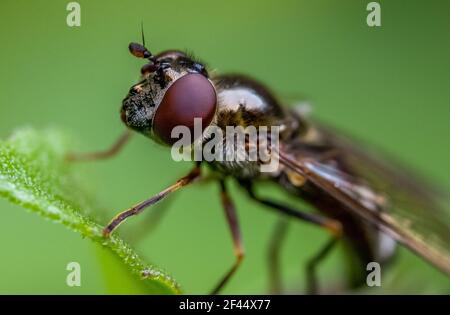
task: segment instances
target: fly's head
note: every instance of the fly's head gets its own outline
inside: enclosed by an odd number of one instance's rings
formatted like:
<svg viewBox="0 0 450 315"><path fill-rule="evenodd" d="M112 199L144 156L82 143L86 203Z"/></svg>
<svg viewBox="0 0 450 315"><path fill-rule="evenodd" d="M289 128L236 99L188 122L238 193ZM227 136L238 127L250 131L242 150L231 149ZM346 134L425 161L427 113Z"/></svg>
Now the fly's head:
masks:
<svg viewBox="0 0 450 315"><path fill-rule="evenodd" d="M173 128L177 126L187 126L193 136L194 124L194 118L201 118L203 129L207 127L213 119L216 112L217 98L215 88L209 78L208 73L202 64L193 60L182 52L173 50L163 52L157 55L153 55L142 45L135 43L130 43L129 50L134 56L149 60L141 69L141 81L131 87L130 91L123 101L121 111L121 119L128 127L166 145L172 145L177 139L171 136Z"/></svg>

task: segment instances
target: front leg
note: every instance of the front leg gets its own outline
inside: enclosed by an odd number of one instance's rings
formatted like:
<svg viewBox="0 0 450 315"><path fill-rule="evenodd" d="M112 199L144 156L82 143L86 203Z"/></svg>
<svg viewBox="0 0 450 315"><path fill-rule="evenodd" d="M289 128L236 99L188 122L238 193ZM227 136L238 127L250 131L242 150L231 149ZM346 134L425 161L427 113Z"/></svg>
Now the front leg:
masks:
<svg viewBox="0 0 450 315"><path fill-rule="evenodd" d="M106 150L102 151L95 152L81 153L71 153L67 154L66 159L71 162L86 161L98 160L110 158L118 154L129 140L131 138L132 134L130 130L126 130L116 141L111 147Z"/></svg>
<svg viewBox="0 0 450 315"><path fill-rule="evenodd" d="M131 208L116 215L104 229L102 234L107 237L124 221L129 217L136 215L140 213L146 208L158 202L163 199L168 195L173 192L191 183L195 180L199 178L201 174L201 169L198 163L197 166L187 175L178 180L172 185L168 187L159 193L150 198L139 203Z"/></svg>

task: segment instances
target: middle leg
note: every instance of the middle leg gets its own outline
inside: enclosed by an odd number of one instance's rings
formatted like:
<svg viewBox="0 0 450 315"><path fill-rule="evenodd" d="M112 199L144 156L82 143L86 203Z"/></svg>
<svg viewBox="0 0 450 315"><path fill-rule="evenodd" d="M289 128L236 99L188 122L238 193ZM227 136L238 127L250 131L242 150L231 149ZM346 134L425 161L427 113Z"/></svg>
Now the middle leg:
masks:
<svg viewBox="0 0 450 315"><path fill-rule="evenodd" d="M229 196L228 192L226 188L224 180L220 180L221 196L221 200L225 213L226 218L231 231L233 242L234 248L234 252L236 259L234 263L226 274L222 278L216 286L212 291L211 294L218 294L222 288L226 285L229 280L234 274L240 265L244 257L244 252L239 225L235 208L233 203Z"/></svg>
<svg viewBox="0 0 450 315"><path fill-rule="evenodd" d="M269 243L267 256L268 260L269 276L269 292L272 294L282 294L282 286L280 264L281 248L286 239L289 223L288 219L284 218L279 218L276 224Z"/></svg>

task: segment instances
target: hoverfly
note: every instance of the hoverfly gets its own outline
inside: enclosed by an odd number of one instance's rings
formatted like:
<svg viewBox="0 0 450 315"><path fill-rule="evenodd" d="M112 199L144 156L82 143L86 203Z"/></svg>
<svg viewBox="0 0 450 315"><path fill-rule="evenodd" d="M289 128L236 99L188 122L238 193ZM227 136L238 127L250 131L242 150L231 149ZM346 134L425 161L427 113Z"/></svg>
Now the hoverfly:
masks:
<svg viewBox="0 0 450 315"><path fill-rule="evenodd" d="M221 192L221 199L231 233L236 257L235 262L211 292L218 293L237 270L245 255L234 205L227 191L226 179L235 179L254 201L290 217L311 223L330 232L330 240L308 264L308 289L310 293L317 293L316 267L340 239L351 244L360 258L362 268L371 261L386 262L393 254L397 243L402 244L450 276L450 231L446 214L441 209L437 201L440 193L399 165L379 158L373 153L336 131L310 119L290 108L284 106L262 83L241 75L224 75L210 76L204 65L181 51L171 50L154 55L147 49L143 37L143 44L131 43L128 48L134 56L148 61L141 69L141 81L132 86L121 107L121 119L128 129L110 150L93 154L73 155L72 159L92 159L109 157L118 152L131 136L130 130L136 131L165 145L171 145L175 142L170 133L175 126L183 125L192 130L194 118L201 118L204 126L214 125L224 129L228 126L280 126L279 148L269 153L280 162L276 170L269 173L261 173L255 167L260 161L242 161L238 163L228 163L221 161L197 161L191 172L154 196L117 215L104 229L105 238L127 218L137 214L179 189L196 181L201 181L203 165L207 165L217 179ZM300 197L318 210L320 214L306 212L256 194L254 187L259 181L272 181L291 193L293 197ZM351 283L357 286L365 277L365 268L361 270L360 275ZM286 226L280 224L274 239L280 239ZM273 287L279 287L279 281L275 276L272 280ZM202 134L200 144L206 139Z"/></svg>

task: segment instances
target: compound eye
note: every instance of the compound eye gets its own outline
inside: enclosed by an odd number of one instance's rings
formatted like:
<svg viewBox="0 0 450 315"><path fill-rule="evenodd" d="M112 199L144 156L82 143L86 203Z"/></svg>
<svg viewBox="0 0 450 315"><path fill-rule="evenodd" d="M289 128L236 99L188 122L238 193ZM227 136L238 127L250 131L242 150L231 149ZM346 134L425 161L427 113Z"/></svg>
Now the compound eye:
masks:
<svg viewBox="0 0 450 315"><path fill-rule="evenodd" d="M169 145L174 143L179 139L171 137L171 133L174 127L179 126L184 126L188 127L191 133L191 141L194 142L194 118L200 118L204 130L211 122L215 114L217 101L215 90L210 81L201 74L187 74L174 82L166 92L155 114L153 125L153 129L156 135L164 142Z"/></svg>

